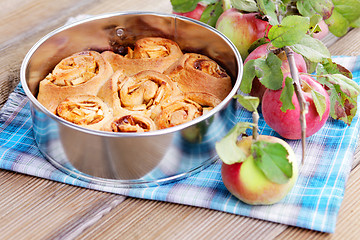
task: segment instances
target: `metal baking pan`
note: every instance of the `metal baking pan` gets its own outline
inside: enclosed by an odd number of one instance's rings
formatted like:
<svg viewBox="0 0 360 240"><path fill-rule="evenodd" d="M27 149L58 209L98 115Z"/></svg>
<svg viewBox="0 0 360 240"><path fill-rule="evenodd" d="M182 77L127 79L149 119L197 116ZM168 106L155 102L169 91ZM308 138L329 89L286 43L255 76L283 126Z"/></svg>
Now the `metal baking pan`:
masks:
<svg viewBox="0 0 360 240"><path fill-rule="evenodd" d="M117 12L91 17L59 28L45 36L32 47L24 59L21 68L21 82L25 92L30 101L33 124L34 135L37 145L48 161L65 173L85 181L116 187L146 187L166 183L189 176L200 171L214 162L217 158L214 146L216 141L223 137L233 124L230 118L235 110L235 104L232 97L238 90L241 80L243 67L241 57L235 47L225 36L215 29L203 23L184 17L171 14L163 14L151 12ZM76 52L89 49L98 51L111 50L125 44L130 44L141 38L150 36L165 37L176 41L184 52L194 52L206 55L214 60L229 73L232 79L233 88L229 94L223 101L207 114L187 123L166 129L143 133L118 133L99 131L86 129L66 121L50 112L36 100L39 83L54 67L60 60Z"/></svg>

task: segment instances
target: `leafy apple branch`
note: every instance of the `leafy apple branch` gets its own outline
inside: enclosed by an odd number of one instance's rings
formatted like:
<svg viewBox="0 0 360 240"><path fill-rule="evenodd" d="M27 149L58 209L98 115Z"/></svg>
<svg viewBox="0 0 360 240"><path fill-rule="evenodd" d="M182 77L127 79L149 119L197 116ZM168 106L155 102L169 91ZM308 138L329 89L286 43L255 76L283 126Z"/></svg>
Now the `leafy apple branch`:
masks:
<svg viewBox="0 0 360 240"><path fill-rule="evenodd" d="M302 93L301 88L301 83L299 79L299 74L297 69L296 66L294 57L293 52L289 47L285 47L285 51L287 56L293 81L294 88L300 107L300 118L299 120L301 125L301 129L302 151L302 162L303 164L305 160L306 140L306 120L305 116L308 111L308 105Z"/></svg>
<svg viewBox="0 0 360 240"><path fill-rule="evenodd" d="M306 144L306 118L305 116L308 111L308 104L303 95L301 88L302 88L300 79L299 78L299 74L297 69L293 50L288 46L284 46L284 48L289 64L291 76L293 80L292 83L294 87L294 91L298 100L300 108L300 112L299 119L301 127L302 154L302 165L305 160ZM280 1L275 1L275 11L276 13L278 26L281 25L283 18L283 13L280 9L280 5L281 5ZM273 9L272 5L269 9ZM267 8L262 8L266 11ZM273 3L269 1L270 5Z"/></svg>
<svg viewBox="0 0 360 240"><path fill-rule="evenodd" d="M256 2L258 3L260 13L269 17L269 22L273 25L268 34L268 38L274 47L284 49L288 60L295 93L297 97L300 107L300 120L302 136L302 159L304 160L305 156L306 134L306 122L305 117L308 107L301 90L301 83L293 55L295 51L300 54L310 62L317 65L316 71L322 74L317 80L328 89L331 97L331 117L342 120L349 125L356 112L356 100L360 90L357 84L352 81L347 71L339 71L344 68L334 64L330 59L330 53L324 44L320 41L310 36L315 30L319 21L330 17L333 6L331 2L326 0L314 1L307 1L303 0L297 1L297 7L301 15L288 15L289 4L285 1L268 1L260 0ZM321 106L321 101L315 101L320 104L316 106L319 114L321 117L321 110L325 106ZM292 104L287 104L283 102L284 106L291 106L281 110L285 111L291 108ZM288 98L281 98L284 100L292 100L289 96ZM284 81L279 78L275 81ZM268 55L268 58L273 56ZM315 98L318 95L314 94Z"/></svg>
<svg viewBox="0 0 360 240"><path fill-rule="evenodd" d="M229 8L234 8L243 13L256 12L269 22L271 26L267 36L254 42L249 51L263 44L269 45L266 57L250 60L244 66L243 78L239 89L246 94L250 94L255 77L266 89L277 90L282 89L281 99L282 105L281 110L285 112L290 109L294 109L291 96L295 93L300 105L300 118L302 134L302 158L304 161L305 155L306 122L305 117L308 107L301 90L302 87L310 88L315 104L316 110L321 118L324 112L325 106L324 96L309 86L302 86L301 74L311 74L327 91L330 97L330 117L340 120L350 125L357 110L357 98L360 92L360 88L352 79L351 72L332 61L330 53L326 46L312 35L320 31L319 23L324 20L329 28L330 32L337 36L342 36L348 31L349 27L360 27L360 2L356 0L319 0L315 1L309 0L202 0L171 0L174 11L181 12L193 11L199 3L206 5L206 8L202 14L200 20L214 27L220 15ZM295 62L294 53L301 54L308 64L308 73L298 73ZM279 57L279 52L285 52L290 68L290 77L284 77L281 69L282 61Z"/></svg>

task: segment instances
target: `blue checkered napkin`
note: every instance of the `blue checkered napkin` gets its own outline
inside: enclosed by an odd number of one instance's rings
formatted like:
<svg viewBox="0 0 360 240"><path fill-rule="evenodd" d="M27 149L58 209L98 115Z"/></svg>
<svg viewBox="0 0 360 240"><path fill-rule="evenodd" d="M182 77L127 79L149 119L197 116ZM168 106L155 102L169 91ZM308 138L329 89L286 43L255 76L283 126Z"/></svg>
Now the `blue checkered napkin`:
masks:
<svg viewBox="0 0 360 240"><path fill-rule="evenodd" d="M132 197L170 202L208 208L217 210L271 221L325 232L334 232L338 213L343 197L346 181L350 172L354 153L359 135L359 115L355 117L351 126L347 126L341 122L329 119L324 127L314 135L308 138L306 163L300 167L298 181L290 193L279 203L269 206L250 206L239 201L228 192L222 182L220 173L221 163L217 162L201 172L183 180L168 184L154 187L128 189L114 188L76 179L60 171L47 162L40 152L34 141L29 104L20 84L10 96L7 102L0 112L0 168L44 178L76 186L120 194ZM352 71L356 81L360 82L360 57L352 57L341 56L333 58ZM230 121L251 121L251 114L240 107ZM266 124L262 119L259 123L261 134L270 135L277 135ZM301 159L301 145L299 141L287 141L293 148L298 158Z"/></svg>

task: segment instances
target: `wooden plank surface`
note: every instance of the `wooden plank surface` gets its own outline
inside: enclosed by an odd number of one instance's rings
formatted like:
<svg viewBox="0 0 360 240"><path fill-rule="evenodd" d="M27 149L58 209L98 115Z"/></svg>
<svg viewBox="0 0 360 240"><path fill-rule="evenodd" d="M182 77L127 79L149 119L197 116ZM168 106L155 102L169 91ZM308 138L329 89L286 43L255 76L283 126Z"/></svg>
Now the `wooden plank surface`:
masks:
<svg viewBox="0 0 360 240"><path fill-rule="evenodd" d="M360 188L360 169L357 164L360 159L359 149L357 149L353 169L347 184L344 201L341 208L335 234L327 234L249 218L207 209L162 202L137 199L75 187L47 180L7 171L0 170L0 239L290 239L356 239L360 234L360 214L357 198ZM116 1L112 0L60 0L56 1L38 0L2 0L0 11L0 97L0 107L19 80L19 72L22 59L33 44L50 31L64 24L69 18L84 14L98 14L110 12L133 10L165 12L171 12L170 0L151 1L141 0ZM360 55L360 28L331 44L330 50L333 55Z"/></svg>

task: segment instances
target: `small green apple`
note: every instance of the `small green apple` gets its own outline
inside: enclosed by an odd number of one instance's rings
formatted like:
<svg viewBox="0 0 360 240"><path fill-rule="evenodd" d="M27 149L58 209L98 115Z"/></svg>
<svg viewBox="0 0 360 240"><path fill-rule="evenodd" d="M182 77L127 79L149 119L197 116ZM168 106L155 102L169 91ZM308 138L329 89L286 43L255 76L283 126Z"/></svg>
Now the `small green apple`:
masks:
<svg viewBox="0 0 360 240"><path fill-rule="evenodd" d="M244 152L247 158L243 162L231 164L223 163L221 170L222 179L225 186L232 194L245 203L253 205L264 205L273 204L284 198L293 187L298 177L298 169L295 155L288 143L278 138L272 136L258 135L258 141L263 141L271 143L279 143L284 146L288 153L287 158L291 164L292 168L292 175L286 182L281 184L272 182L256 164L254 157L249 157L251 154L251 146L253 141L252 137L246 137L237 142L237 146Z"/></svg>
<svg viewBox="0 0 360 240"><path fill-rule="evenodd" d="M284 198L294 185L298 176L298 168L295 154L289 144L283 140L274 136L260 135L257 134L259 116L257 109L259 102L259 98L249 96L235 95L239 102L248 110L253 112L253 122L239 122L233 127L223 139L216 143L215 147L218 155L223 162L221 170L222 179L225 186L235 197L246 203L253 205L264 205L273 204ZM240 140L239 136L244 135L249 128L252 128L253 136L242 137Z"/></svg>

